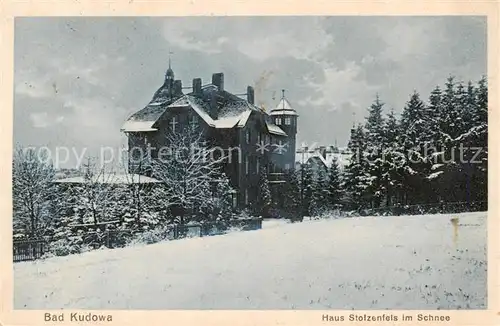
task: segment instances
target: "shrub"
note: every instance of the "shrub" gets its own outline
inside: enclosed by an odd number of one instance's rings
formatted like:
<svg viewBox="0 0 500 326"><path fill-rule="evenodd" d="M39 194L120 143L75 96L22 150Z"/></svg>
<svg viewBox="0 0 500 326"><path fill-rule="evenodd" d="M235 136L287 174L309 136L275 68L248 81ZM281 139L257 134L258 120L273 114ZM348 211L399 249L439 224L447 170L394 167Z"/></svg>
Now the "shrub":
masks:
<svg viewBox="0 0 500 326"><path fill-rule="evenodd" d="M168 240L169 229L165 226L157 226L156 228L145 230L141 232L134 235L129 243L130 245L134 245L151 244L163 241Z"/></svg>
<svg viewBox="0 0 500 326"><path fill-rule="evenodd" d="M70 241L62 239L51 242L48 247L48 252L47 256L67 256L65 255L80 253L81 251L82 245L81 241L79 244L77 241Z"/></svg>

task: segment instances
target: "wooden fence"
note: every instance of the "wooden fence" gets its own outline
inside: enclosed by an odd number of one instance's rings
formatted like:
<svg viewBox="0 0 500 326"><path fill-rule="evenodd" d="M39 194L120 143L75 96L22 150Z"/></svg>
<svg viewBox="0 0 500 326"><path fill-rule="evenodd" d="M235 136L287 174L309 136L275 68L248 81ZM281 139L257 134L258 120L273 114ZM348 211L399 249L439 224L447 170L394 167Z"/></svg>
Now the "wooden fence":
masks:
<svg viewBox="0 0 500 326"><path fill-rule="evenodd" d="M47 242L42 239L36 239L34 240L21 240L13 242L13 261L16 262L34 260L40 258L44 254L47 249Z"/></svg>
<svg viewBox="0 0 500 326"><path fill-rule="evenodd" d="M201 237L221 234L225 232L228 228L237 228L243 231L257 230L262 228L262 218L251 218L247 219L237 219L226 222L215 222L195 224L181 225L174 225L170 228L170 232L174 239L176 239L188 236L197 236Z"/></svg>
<svg viewBox="0 0 500 326"><path fill-rule="evenodd" d="M251 218L249 219L243 219L233 220L226 222L215 222L195 224L179 225L172 225L168 227L164 238L172 240L188 237L201 237L222 234L230 228L237 228L243 231L257 230L262 228L262 218ZM85 243L96 249L102 246L109 248L117 248L127 246L127 241L133 238L134 234L133 230L108 230L96 232L96 230L87 230L84 235ZM48 248L49 241L41 239L36 239L32 240L17 240L13 242L13 258L14 262L35 260L43 256Z"/></svg>

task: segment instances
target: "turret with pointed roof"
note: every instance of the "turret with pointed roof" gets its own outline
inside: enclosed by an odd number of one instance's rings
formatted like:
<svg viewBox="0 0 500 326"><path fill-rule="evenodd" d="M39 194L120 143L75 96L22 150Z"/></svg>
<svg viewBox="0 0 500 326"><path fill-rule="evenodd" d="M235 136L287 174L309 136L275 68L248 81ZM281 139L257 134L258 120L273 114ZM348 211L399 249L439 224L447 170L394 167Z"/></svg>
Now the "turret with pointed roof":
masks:
<svg viewBox="0 0 500 326"><path fill-rule="evenodd" d="M276 161L280 162L280 166L277 166L282 170L293 169L295 161L296 140L297 126L297 121L298 115L296 111L285 97L285 90L282 90L282 96L278 105L268 114L271 116L272 122L281 128L287 135L286 150L280 158L276 158Z"/></svg>
<svg viewBox="0 0 500 326"><path fill-rule="evenodd" d="M170 55L173 53L171 51L169 54L169 63L168 68L166 72L165 78L165 82L170 81L170 80L173 81L174 79L174 73L171 67L171 59Z"/></svg>

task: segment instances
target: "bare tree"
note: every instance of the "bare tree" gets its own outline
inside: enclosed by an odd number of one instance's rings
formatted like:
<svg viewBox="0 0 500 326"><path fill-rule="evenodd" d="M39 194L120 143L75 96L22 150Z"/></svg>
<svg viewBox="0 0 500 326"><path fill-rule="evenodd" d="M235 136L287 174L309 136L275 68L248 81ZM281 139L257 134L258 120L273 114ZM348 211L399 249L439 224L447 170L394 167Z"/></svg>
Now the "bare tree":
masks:
<svg viewBox="0 0 500 326"><path fill-rule="evenodd" d="M110 184L110 180L113 174L105 173L104 167L99 167L93 162L91 158L87 158L87 162L83 166L83 182L70 187L70 191L76 200L80 208L83 212L83 217L89 217L94 226L103 221L106 215L111 212L111 207L113 206L115 194Z"/></svg>
<svg viewBox="0 0 500 326"><path fill-rule="evenodd" d="M226 157L225 152L209 146L204 140L203 134L187 128L181 132L165 134L167 147L159 149L157 157L152 162L153 176L162 182L162 187L156 194L166 210L175 210L174 215L180 216L180 224L186 223L184 218L187 211L195 211L205 202L209 202L212 198L213 189L219 178L222 164Z"/></svg>
<svg viewBox="0 0 500 326"><path fill-rule="evenodd" d="M130 206L135 212L135 222L139 225L143 214L148 209L151 204L151 197L148 193L148 189L144 181L147 177L142 174L145 172L151 170L151 151L148 150L144 153L140 152L138 157L132 158L135 164L130 164L128 157L123 163L122 161L122 168L124 172L125 179L123 192L129 201Z"/></svg>
<svg viewBox="0 0 500 326"><path fill-rule="evenodd" d="M28 234L33 237L39 235L48 224L50 217L50 211L51 201L55 195L55 191L54 180L55 172L48 156L32 148L24 149L20 147L15 149L13 159L13 218L14 226L21 227L28 231Z"/></svg>

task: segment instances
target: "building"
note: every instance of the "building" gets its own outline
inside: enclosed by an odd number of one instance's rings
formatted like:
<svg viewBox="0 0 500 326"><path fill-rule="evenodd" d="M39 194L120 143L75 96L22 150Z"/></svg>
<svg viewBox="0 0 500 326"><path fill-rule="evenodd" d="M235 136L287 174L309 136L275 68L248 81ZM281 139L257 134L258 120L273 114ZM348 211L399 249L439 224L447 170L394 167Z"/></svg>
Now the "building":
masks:
<svg viewBox="0 0 500 326"><path fill-rule="evenodd" d="M335 161L338 164L340 172L349 164L352 153L348 148L340 148L335 145L331 145L329 146L321 146L310 148L305 146L296 150L295 159L296 169L300 169L305 164L309 164L313 172L313 176L315 176L319 173L320 169L325 173Z"/></svg>
<svg viewBox="0 0 500 326"><path fill-rule="evenodd" d="M254 90L252 86L248 86L244 94L234 94L227 91L224 86L224 73L213 73L211 83L203 85L201 78L193 78L191 86L183 87L181 80L176 80L170 62L163 85L155 92L151 101L141 110L131 115L121 129L128 137L128 150L131 158L134 148L160 148L167 146L165 134L181 132L187 128L198 131L209 144L223 149L231 158L224 163L223 169L236 193L235 204L241 208L251 206L258 198L260 175L264 167L273 175L272 183L278 187L283 170L294 168L295 158L295 140L297 129L297 115L283 95L279 105L269 113L255 105ZM129 170L134 173L138 171L138 167L129 160ZM159 154L154 150L150 152L153 158ZM188 94L183 91L189 89ZM238 147L238 151L231 150Z"/></svg>

